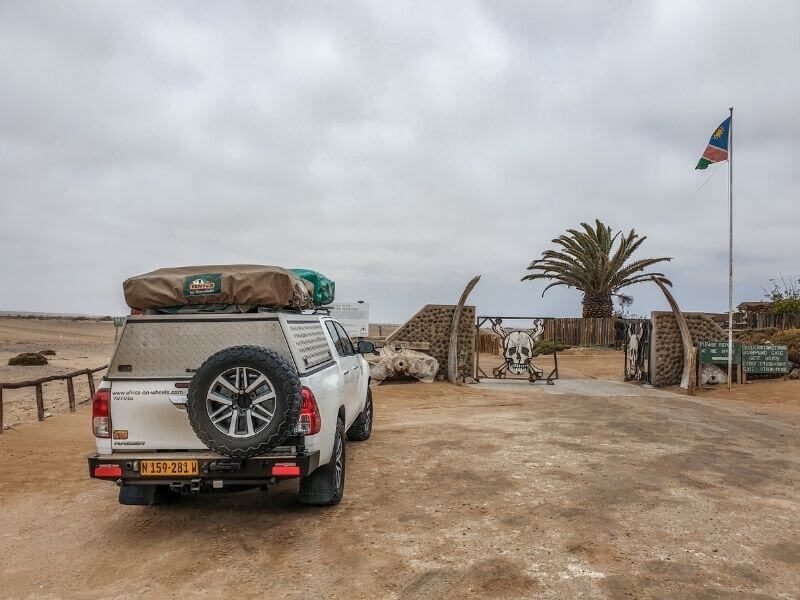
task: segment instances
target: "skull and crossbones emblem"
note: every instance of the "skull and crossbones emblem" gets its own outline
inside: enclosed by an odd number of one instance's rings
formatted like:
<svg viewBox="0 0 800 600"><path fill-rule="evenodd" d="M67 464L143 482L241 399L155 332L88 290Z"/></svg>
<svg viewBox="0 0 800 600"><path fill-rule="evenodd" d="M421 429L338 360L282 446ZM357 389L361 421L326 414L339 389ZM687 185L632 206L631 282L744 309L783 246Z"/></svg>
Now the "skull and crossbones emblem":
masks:
<svg viewBox="0 0 800 600"><path fill-rule="evenodd" d="M492 325L492 330L502 338L503 357L506 363L492 370L495 377L505 377L508 372L517 375L523 375L527 373L531 382L542 377L544 371L532 364L535 342L542 334L544 330L544 319L534 319L532 331L522 330L506 331L502 326L502 319L497 318Z"/></svg>

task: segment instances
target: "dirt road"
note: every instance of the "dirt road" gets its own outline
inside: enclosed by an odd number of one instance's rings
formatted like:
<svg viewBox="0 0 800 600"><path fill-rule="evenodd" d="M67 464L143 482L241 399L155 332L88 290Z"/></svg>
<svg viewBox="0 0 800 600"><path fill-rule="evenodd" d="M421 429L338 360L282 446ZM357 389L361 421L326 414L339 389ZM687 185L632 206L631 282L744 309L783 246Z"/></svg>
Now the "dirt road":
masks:
<svg viewBox="0 0 800 600"><path fill-rule="evenodd" d="M11 598L257 597L278 598L796 598L800 587L800 538L798 484L800 466L800 412L792 417L738 401L695 400L684 397L600 397L544 394L540 389L484 390L436 384L394 384L375 388L376 422L372 440L348 445L346 493L341 505L326 510L295 505L296 484L284 484L275 490L195 498L163 507L126 507L116 504L116 487L87 479L84 455L92 449L87 411L57 415L43 424L23 424L0 437L0 596Z"/></svg>

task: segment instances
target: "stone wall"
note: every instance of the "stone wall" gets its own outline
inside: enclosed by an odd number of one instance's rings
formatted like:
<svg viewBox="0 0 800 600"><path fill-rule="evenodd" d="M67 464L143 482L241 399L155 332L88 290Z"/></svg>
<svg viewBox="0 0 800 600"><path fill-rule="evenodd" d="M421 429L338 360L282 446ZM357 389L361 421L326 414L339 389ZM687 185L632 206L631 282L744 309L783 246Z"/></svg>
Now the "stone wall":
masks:
<svg viewBox="0 0 800 600"><path fill-rule="evenodd" d="M651 357L651 383L656 386L663 386L680 384L681 377L683 370L683 348L679 329L676 320L672 311L659 311L651 313L651 318L653 327L652 334ZM707 315L703 313L684 313L693 343L696 347L700 341L715 341L727 339L727 332L720 327Z"/></svg>
<svg viewBox="0 0 800 600"><path fill-rule="evenodd" d="M456 305L425 305L420 311L386 338L386 343L403 341L414 342L428 342L431 348L424 352L436 358L439 364L438 379L445 377L447 372L448 352L452 321ZM470 365L470 372L474 357L475 329L475 318L476 314L474 306L464 306L461 315L458 339L458 351L459 363Z"/></svg>

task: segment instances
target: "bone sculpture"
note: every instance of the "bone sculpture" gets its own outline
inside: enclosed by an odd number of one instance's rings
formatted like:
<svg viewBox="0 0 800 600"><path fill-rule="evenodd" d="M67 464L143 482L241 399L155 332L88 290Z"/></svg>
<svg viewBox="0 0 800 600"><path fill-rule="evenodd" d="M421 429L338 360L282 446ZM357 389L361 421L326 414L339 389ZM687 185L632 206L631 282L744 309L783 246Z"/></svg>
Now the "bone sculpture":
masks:
<svg viewBox="0 0 800 600"><path fill-rule="evenodd" d="M643 326L641 323L635 324L629 323L626 327L628 335L627 352L627 372L629 379L640 380L642 375L639 360L639 351L640 341L643 336Z"/></svg>
<svg viewBox="0 0 800 600"><path fill-rule="evenodd" d="M424 353L408 349L396 350L387 346L380 349L378 355L372 354L365 355L366 360L370 363L370 377L378 382L399 375L408 375L416 378L425 383L433 382L439 368L438 360Z"/></svg>
<svg viewBox="0 0 800 600"><path fill-rule="evenodd" d="M543 370L532 364L533 353L535 342L542 334L544 330L544 319L536 319L533 323L533 335L524 330L507 331L501 326L502 320L498 318L492 325L493 331L502 338L503 356L506 363L492 370L495 377L505 377L507 372L517 375L528 374L530 382L543 377Z"/></svg>

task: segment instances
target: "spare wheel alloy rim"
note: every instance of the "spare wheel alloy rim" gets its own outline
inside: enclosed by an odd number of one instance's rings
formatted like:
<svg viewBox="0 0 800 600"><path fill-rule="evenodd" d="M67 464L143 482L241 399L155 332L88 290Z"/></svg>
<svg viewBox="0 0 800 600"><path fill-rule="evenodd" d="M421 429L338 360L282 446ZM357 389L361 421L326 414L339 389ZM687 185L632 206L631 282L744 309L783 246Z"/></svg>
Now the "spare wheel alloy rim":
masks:
<svg viewBox="0 0 800 600"><path fill-rule="evenodd" d="M211 423L222 433L230 437L247 438L257 435L269 425L276 411L276 396L275 389L271 381L263 372L251 367L234 367L223 372L215 378L209 388L206 398L206 409Z"/></svg>

